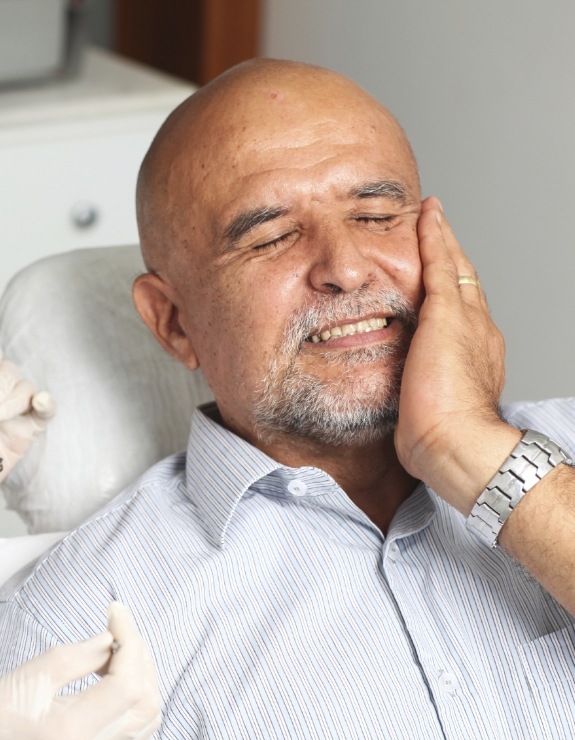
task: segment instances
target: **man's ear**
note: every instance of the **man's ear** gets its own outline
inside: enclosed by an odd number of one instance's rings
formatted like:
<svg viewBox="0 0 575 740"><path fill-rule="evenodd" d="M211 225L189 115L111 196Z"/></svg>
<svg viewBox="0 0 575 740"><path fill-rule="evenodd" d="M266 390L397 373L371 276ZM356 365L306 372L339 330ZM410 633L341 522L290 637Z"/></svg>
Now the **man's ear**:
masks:
<svg viewBox="0 0 575 740"><path fill-rule="evenodd" d="M150 273L145 273L136 278L132 291L133 300L137 310L143 320L165 351L180 361L192 371L200 366L191 340L181 323L178 295L174 287L169 284L156 274Z"/></svg>

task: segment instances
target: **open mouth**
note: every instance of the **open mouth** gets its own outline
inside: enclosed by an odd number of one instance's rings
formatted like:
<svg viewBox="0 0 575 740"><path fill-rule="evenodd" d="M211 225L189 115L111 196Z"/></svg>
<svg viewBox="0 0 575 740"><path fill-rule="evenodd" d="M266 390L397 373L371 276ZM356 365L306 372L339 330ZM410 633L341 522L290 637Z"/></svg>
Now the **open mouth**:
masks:
<svg viewBox="0 0 575 740"><path fill-rule="evenodd" d="M331 327L330 329L325 329L319 333L310 335L305 341L315 343L325 342L332 338L338 338L377 331L387 327L394 320L391 318L378 318L374 317L353 323L349 323Z"/></svg>

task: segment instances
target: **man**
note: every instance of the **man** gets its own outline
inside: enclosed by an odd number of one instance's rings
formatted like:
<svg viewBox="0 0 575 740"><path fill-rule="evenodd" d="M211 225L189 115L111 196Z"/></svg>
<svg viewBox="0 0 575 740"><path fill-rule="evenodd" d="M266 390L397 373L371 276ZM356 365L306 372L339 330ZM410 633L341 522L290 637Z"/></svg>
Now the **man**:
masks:
<svg viewBox="0 0 575 740"><path fill-rule="evenodd" d="M233 69L184 103L164 124L143 163L138 190L138 217L147 273L136 280L133 294L138 310L163 347L192 370L201 366L218 403L195 413L187 453L164 461L58 547L26 581L5 592L1 625L3 665L7 668L53 644L80 639L98 628L100 606L117 597L131 608L156 660L163 703L162 738L213 737L419 737L553 737L574 735L575 631L573 473L555 442L528 435L520 455L537 474L519 487L502 530L485 512L484 497L497 509L505 494L481 494L523 436L499 415L498 403L503 383L503 342L489 315L485 297L435 198L421 199L416 164L403 132L389 113L350 81L328 71L300 64L260 60ZM557 441L573 448L572 403L513 409L513 420L521 426L544 427ZM496 481L501 488L520 470L512 459Z"/></svg>

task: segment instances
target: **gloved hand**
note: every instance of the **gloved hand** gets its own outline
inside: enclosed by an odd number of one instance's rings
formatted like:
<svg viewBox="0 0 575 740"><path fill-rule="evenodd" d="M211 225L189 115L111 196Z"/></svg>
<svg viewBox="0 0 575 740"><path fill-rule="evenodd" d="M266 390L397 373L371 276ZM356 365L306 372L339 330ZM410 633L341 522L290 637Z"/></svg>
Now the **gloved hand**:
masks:
<svg viewBox="0 0 575 740"><path fill-rule="evenodd" d="M137 630L129 610L117 601L109 609L108 624L109 630L88 640L74 644L58 646L0 678L0 740L6 740L104 740L147 740L161 724L160 702L155 669L147 647ZM54 696L58 691L72 681L92 672L99 672L102 676L100 681L83 692L67 696ZM120 647L114 652L115 643Z"/></svg>
<svg viewBox="0 0 575 740"><path fill-rule="evenodd" d="M44 430L49 419L55 414L55 404L48 392L39 392L30 381L21 379L20 373L14 364L3 359L2 353L0 349L0 483L4 480L17 462L25 453L34 439Z"/></svg>

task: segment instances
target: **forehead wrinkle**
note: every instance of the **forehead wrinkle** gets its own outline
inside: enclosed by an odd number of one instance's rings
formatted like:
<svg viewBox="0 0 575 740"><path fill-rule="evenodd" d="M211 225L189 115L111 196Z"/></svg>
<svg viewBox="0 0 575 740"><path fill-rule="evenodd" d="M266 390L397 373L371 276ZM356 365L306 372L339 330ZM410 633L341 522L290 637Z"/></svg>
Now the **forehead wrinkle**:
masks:
<svg viewBox="0 0 575 740"><path fill-rule="evenodd" d="M225 240L227 240L232 247L246 234L258 226L270 221L281 217L287 214L290 209L286 206L262 206L264 207L255 208L244 211L237 215L226 228L223 235Z"/></svg>

